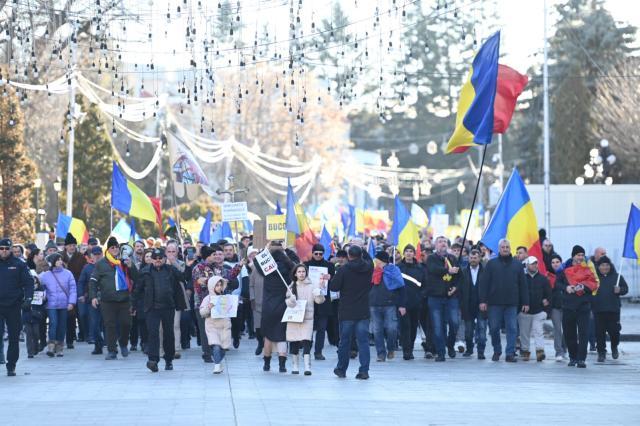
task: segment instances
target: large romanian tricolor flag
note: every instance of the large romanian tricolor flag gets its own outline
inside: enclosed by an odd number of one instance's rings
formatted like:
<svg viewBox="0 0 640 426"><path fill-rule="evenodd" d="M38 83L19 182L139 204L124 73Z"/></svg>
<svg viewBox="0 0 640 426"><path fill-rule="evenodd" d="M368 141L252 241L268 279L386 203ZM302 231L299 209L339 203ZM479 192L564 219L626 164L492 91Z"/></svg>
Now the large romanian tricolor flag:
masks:
<svg viewBox="0 0 640 426"><path fill-rule="evenodd" d="M407 244L412 244L418 253L420 249L418 228L411 219L411 215L404 205L402 203L397 195L396 195L395 199L394 214L392 226L389 236L389 241L391 245L396 246L397 250L403 252Z"/></svg>
<svg viewBox="0 0 640 426"><path fill-rule="evenodd" d="M546 269L544 264L541 246L539 239L537 222L533 206L528 193L518 171L514 168L512 174L500 199L489 224L481 240L485 245L495 252L498 252L499 241L504 238L509 240L514 255L518 246L526 247L530 256L535 256L538 260L539 270L542 275L546 275Z"/></svg>
<svg viewBox="0 0 640 426"><path fill-rule="evenodd" d="M630 211L625 235L625 239L623 253L623 257L633 259L637 259L640 265L640 209L632 203Z"/></svg>
<svg viewBox="0 0 640 426"><path fill-rule="evenodd" d="M111 207L125 214L145 220L158 223L160 227L162 222L159 203L155 202L142 191L139 187L127 180L120 170L115 161L113 162L112 183Z"/></svg>
<svg viewBox="0 0 640 426"><path fill-rule="evenodd" d="M446 153L463 153L470 147L477 145L486 145L491 143L493 133L505 133L511 120L517 99L528 82L528 78L507 66L498 64L499 54L500 32L496 32L482 46L475 57L466 82L461 90L456 118L456 126L447 146Z"/></svg>
<svg viewBox="0 0 640 426"><path fill-rule="evenodd" d="M88 241L89 235L85 224L82 220L75 218L59 213L56 228L56 237L65 238L68 233L71 233L78 242L86 244Z"/></svg>
<svg viewBox="0 0 640 426"><path fill-rule="evenodd" d="M298 256L302 262L311 258L313 244L318 244L318 240L308 224L306 216L300 205L296 202L292 187L289 180L288 185L286 205L287 206L286 215L286 227L287 233L286 244L289 245L293 242Z"/></svg>

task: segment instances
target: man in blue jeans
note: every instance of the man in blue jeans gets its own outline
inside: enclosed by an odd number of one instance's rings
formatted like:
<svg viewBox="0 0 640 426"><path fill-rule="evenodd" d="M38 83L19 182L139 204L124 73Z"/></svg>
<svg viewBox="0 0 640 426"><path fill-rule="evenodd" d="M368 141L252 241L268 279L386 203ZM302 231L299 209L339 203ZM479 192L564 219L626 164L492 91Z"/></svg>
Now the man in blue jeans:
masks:
<svg viewBox="0 0 640 426"><path fill-rule="evenodd" d="M515 346L517 334L517 319L518 307L521 306L522 312L527 313L529 309L529 295L522 265L517 259L512 256L510 242L502 238L499 242L499 255L487 263L481 276L479 286L479 308L481 312L488 312L491 339L494 352L492 357L492 361L499 361L502 351L500 333L502 320L505 324L507 341L506 348L506 362L516 362L515 353Z"/></svg>
<svg viewBox="0 0 640 426"><path fill-rule="evenodd" d="M397 348L398 332L398 311L403 317L406 313L406 290L400 269L393 264L389 264L390 256L386 251L379 251L375 255L371 290L369 294L369 301L371 317L373 322L373 331L378 362L383 362L387 359L394 359L394 352Z"/></svg>
<svg viewBox="0 0 640 426"><path fill-rule="evenodd" d="M356 379L367 380L369 376L370 352L368 342L369 320L369 295L373 270L373 263L362 259L362 249L355 245L348 248L348 262L338 269L335 276L329 285L331 291L340 292L340 303L338 311L340 339L338 349L338 363L333 373L340 378L344 378L348 367L352 336L355 334L359 350L360 367Z"/></svg>
<svg viewBox="0 0 640 426"><path fill-rule="evenodd" d="M431 317L437 355L435 361L440 362L445 361L445 321L448 325L448 334L446 345L450 359L454 358L456 354L454 346L459 324L459 307L458 288L460 280L460 272L457 259L447 252L449 243L447 238L441 236L436 239L435 246L435 252L428 257L426 266L427 272L427 284L428 306Z"/></svg>

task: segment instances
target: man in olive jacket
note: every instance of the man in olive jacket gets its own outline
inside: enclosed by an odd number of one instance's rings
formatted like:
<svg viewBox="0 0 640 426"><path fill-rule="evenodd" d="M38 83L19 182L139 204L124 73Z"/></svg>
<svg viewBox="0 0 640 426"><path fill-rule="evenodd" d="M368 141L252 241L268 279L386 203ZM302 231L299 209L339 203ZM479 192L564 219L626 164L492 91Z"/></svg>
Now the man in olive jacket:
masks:
<svg viewBox="0 0 640 426"><path fill-rule="evenodd" d="M158 372L159 352L159 328L162 323L163 337L163 345L165 364L165 370L173 370L172 362L175 354L175 337L173 325L175 312L187 309L181 283L185 281L185 275L172 265L167 264L164 249L156 248L151 252L152 265L145 266L138 272L135 289L132 296L133 305L138 298L144 298L144 308L148 331L148 342L147 346L148 358L147 367L153 372Z"/></svg>
<svg viewBox="0 0 640 426"><path fill-rule="evenodd" d="M116 343L118 336L115 326L119 325L119 342L122 357L128 356L128 342L131 323L131 304L130 293L132 289L132 279L135 279L135 270L130 259L119 261L120 250L118 242L114 237L109 237L107 244L106 256L97 262L89 283L89 296L94 309L100 307L105 329L105 336L108 352L106 360L117 360L117 350Z"/></svg>
<svg viewBox="0 0 640 426"><path fill-rule="evenodd" d="M501 326L503 319L506 327L507 342L506 347L506 362L516 362L515 353L515 345L517 334L517 317L518 307L522 305L522 312L527 313L529 309L529 295L525 280L524 272L522 264L512 256L510 242L502 238L499 243L499 255L488 262L480 278L479 289L479 307L481 312L488 312L491 339L494 352L492 360L498 362L502 352L500 334Z"/></svg>

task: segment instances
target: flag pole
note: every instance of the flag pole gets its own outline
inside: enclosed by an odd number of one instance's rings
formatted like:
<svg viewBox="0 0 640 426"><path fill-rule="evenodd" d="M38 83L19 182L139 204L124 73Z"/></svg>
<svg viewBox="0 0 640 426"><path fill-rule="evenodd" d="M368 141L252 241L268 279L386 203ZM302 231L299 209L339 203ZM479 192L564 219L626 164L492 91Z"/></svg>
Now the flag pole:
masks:
<svg viewBox="0 0 640 426"><path fill-rule="evenodd" d="M616 287L619 287L619 284L621 276L622 268L623 264L624 256L622 256L620 262L620 266L618 271L617 272L618 274L616 282Z"/></svg>
<svg viewBox="0 0 640 426"><path fill-rule="evenodd" d="M462 245L458 259L458 263L462 257L463 250L466 242L467 236L475 205L477 197L479 190L480 183L482 176L483 167L485 162L486 153L488 144L484 144L482 151L482 156L476 185L468 219L463 236Z"/></svg>

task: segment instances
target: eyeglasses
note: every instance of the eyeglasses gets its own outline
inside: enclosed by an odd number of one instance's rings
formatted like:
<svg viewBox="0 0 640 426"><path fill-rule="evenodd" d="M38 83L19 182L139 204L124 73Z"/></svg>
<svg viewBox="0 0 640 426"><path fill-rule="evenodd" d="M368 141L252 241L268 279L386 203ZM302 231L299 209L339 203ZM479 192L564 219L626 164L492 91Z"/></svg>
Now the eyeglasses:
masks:
<svg viewBox="0 0 640 426"><path fill-rule="evenodd" d="M325 253L323 252L313 252L313 255L322 255Z"/></svg>
<svg viewBox="0 0 640 426"><path fill-rule="evenodd" d="M2 246L1 248L0 246L0 250L10 250L10 247Z"/></svg>

